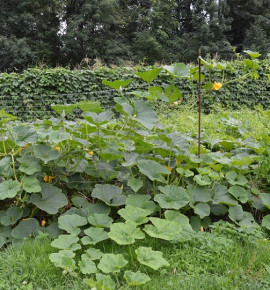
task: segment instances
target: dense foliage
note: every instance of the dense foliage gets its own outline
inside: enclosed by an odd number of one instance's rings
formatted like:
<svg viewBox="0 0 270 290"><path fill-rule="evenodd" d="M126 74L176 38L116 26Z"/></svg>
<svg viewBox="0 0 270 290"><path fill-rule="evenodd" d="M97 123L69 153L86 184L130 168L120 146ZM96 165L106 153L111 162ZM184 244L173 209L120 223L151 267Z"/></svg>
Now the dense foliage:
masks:
<svg viewBox="0 0 270 290"><path fill-rule="evenodd" d="M0 23L0 71L7 71L21 70L40 63L54 67L59 64L63 66L69 65L74 66L84 63L92 63L94 59L99 58L107 64L115 64L119 65L131 61L137 63L142 61L148 64L153 64L157 62L196 61L198 49L202 48L204 55L208 53L212 55L218 54L227 59L233 57L231 46L236 47L236 53L246 49L259 50L266 56L269 51L269 21L270 5L268 0L247 1L239 0L209 0L205 1L199 0L82 0L61 1L57 0L44 1L16 0L11 1L1 0Z"/></svg>
<svg viewBox="0 0 270 290"><path fill-rule="evenodd" d="M0 93L1 105L7 112L16 116L22 120L32 120L38 118L42 118L46 113L46 116L55 116L50 108L51 103L58 104L75 103L79 101L87 100L98 101L106 108L110 108L114 104L113 97L122 95L107 87L102 82L104 79L113 80L121 79L132 80L124 89L125 92L129 92L138 95L138 91L147 89L147 85L136 75L136 72L148 69L144 67L124 68L113 68L101 67L94 70L71 70L62 68L48 69L30 69L26 70L22 73L4 73L0 74ZM270 84L269 80L270 72L270 62L266 59L264 60L252 59L246 54L242 58L237 61L232 62L208 60L203 62L203 107L205 111L209 111L211 106L219 104L225 107L234 109L246 106L250 108L259 103L268 109L270 106ZM196 102L197 94L197 83L198 75L196 66L190 65L184 78L172 78L170 74L164 69L152 83L156 86L165 87L166 85L174 83L180 91L178 96L183 98L183 103L187 103L191 104ZM223 86L221 90L213 91L212 88L214 81L222 82ZM259 54L248 52L254 57L258 56Z"/></svg>
<svg viewBox="0 0 270 290"><path fill-rule="evenodd" d="M121 96L114 98L115 105L114 110L103 110L99 102L84 101L69 105L54 105L53 109L58 113L60 117L28 123L17 122L13 116L1 111L0 174L0 198L1 202L0 221L0 242L1 246L11 242L15 243L21 240L39 234L52 236L54 240L51 245L59 251L50 254L50 259L56 266L73 275L80 273L90 287L114 289L113 277L121 273L129 286L146 284L151 278L144 273L139 271L134 272L133 260L151 269L156 270L170 265L161 252L155 250L148 244L137 244L137 240L144 240L148 237L173 243L183 243L194 238L195 233L209 227L215 220L227 219L239 226L243 226L248 232L256 234L260 222L265 230L270 230L269 153L269 134L263 137L259 142L241 137L231 140L204 138L202 146L202 155L198 157L197 138L189 134L171 131L160 124L156 113L150 103L141 99L143 97L152 100L156 99L171 104L181 100L181 93L173 83L163 88L151 85L163 68L158 68L136 74L148 84L148 91L136 91L137 98L131 98L122 91L132 80L103 81L103 83L119 92ZM183 64L164 67L172 78L190 78L190 69ZM129 254L106 252L106 242L128 248L133 243L136 249ZM82 111L81 118L70 121L65 118L77 108ZM262 120L270 118L269 111L263 111L262 107L257 107ZM235 130L241 132L241 128L232 118L227 121L235 126ZM206 66L213 65L203 61Z"/></svg>

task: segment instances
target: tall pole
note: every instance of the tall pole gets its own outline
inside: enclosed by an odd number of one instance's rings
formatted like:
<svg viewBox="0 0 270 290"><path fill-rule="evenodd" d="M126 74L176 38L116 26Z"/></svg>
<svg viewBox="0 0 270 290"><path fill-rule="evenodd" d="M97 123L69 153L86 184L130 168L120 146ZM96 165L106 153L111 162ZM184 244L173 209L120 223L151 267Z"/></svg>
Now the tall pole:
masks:
<svg viewBox="0 0 270 290"><path fill-rule="evenodd" d="M199 108L198 109L198 118L199 122L198 131L198 156L200 159L201 155L201 49L199 49L199 57L198 61L199 65L199 70L198 87L198 98L199 96L198 104Z"/></svg>

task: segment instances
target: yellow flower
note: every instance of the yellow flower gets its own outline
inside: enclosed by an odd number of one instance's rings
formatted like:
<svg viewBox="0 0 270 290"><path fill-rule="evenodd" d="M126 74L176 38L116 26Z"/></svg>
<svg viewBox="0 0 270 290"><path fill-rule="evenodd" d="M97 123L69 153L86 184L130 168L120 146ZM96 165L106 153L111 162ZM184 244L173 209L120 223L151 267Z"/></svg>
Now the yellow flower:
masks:
<svg viewBox="0 0 270 290"><path fill-rule="evenodd" d="M200 231L203 232L204 232L204 230L203 226L201 226Z"/></svg>
<svg viewBox="0 0 270 290"><path fill-rule="evenodd" d="M171 174L172 168L170 167L166 166L164 167L170 171Z"/></svg>
<svg viewBox="0 0 270 290"><path fill-rule="evenodd" d="M218 89L222 88L222 83L214 82L212 89L215 90L220 90Z"/></svg>
<svg viewBox="0 0 270 290"><path fill-rule="evenodd" d="M59 153L61 151L61 147L56 147L56 149Z"/></svg>
<svg viewBox="0 0 270 290"><path fill-rule="evenodd" d="M46 223L46 220L44 218L41 223L41 226L44 227L45 227Z"/></svg>
<svg viewBox="0 0 270 290"><path fill-rule="evenodd" d="M43 177L44 182L52 183L52 180L55 178L52 176L46 176L48 175L44 176L44 179Z"/></svg>
<svg viewBox="0 0 270 290"><path fill-rule="evenodd" d="M136 114L132 117L136 118L138 116Z"/></svg>
<svg viewBox="0 0 270 290"><path fill-rule="evenodd" d="M93 157L94 153L93 151L89 151L88 153L91 157L92 155Z"/></svg>

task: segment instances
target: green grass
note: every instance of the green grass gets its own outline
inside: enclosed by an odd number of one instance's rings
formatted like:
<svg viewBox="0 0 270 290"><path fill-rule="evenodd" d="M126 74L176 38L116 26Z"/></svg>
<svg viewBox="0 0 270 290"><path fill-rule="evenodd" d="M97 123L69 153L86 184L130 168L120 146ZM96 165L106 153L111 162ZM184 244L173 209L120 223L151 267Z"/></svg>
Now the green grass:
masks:
<svg viewBox="0 0 270 290"><path fill-rule="evenodd" d="M232 111L223 109L217 106L210 114L202 114L202 137L205 139L219 139L234 140L238 138L251 138L260 141L270 135L269 118L267 114L258 114L253 110L246 109ZM172 131L178 131L192 134L190 135L196 136L198 131L198 114L194 108L192 110L185 106L180 106L176 108L171 108L167 107L158 109L161 122L166 126L170 126ZM239 125L237 124L239 120Z"/></svg>
<svg viewBox="0 0 270 290"><path fill-rule="evenodd" d="M167 242L149 239L130 247L133 254L133 263L130 258L128 246L117 246L114 242L99 246L114 253L122 253L130 262L129 267L124 268L147 273L152 279L150 283L142 287L132 288L127 286L121 274L116 277L119 283L117 289L194 289L266 289L270 289L270 243L259 234L258 238L251 237L251 242L248 241L249 236L226 226L217 227L210 233L198 233L191 241L173 245ZM49 254L54 251L48 239L25 241L22 245L11 246L0 252L0 289L86 289L81 277L73 277L69 275L62 275L62 270L55 268L48 258ZM163 251L165 258L170 262L170 267L164 268L159 271L153 271L146 267L140 266L136 259L134 251L139 245L150 246L155 250Z"/></svg>

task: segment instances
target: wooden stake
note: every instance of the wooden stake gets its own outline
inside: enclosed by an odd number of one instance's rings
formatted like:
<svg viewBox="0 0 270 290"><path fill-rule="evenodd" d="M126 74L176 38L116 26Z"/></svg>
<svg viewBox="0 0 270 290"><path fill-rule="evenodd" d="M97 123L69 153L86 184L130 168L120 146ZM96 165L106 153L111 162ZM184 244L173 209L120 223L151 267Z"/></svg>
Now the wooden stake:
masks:
<svg viewBox="0 0 270 290"><path fill-rule="evenodd" d="M198 156L200 159L201 155L201 49L199 49L199 61L198 59L199 66L199 70L198 87L198 98L199 96L198 104L199 108L198 109L198 118L199 122L198 131Z"/></svg>

